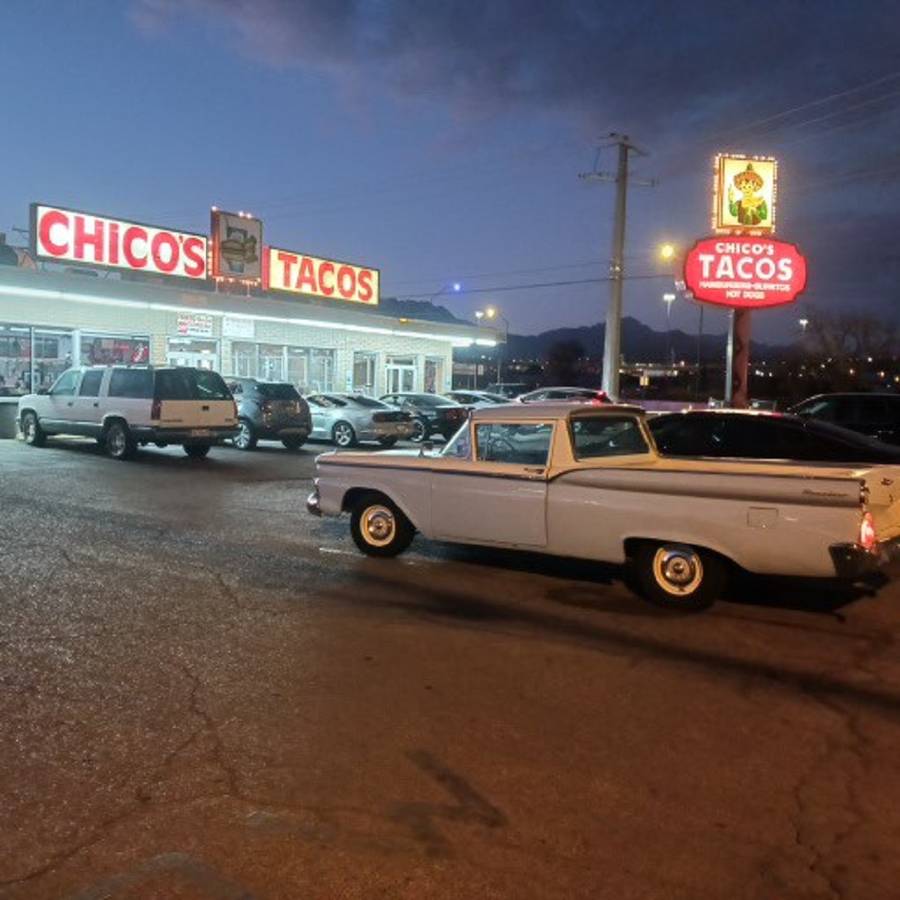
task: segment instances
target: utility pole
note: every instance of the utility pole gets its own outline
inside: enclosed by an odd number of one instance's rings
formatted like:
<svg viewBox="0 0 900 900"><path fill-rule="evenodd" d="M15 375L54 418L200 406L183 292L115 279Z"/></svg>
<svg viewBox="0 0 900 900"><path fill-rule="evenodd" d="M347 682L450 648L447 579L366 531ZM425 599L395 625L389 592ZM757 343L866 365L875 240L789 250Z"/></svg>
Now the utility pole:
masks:
<svg viewBox="0 0 900 900"><path fill-rule="evenodd" d="M632 143L627 135L610 133L609 142L600 147L616 146L618 151L616 175L594 171L580 175L581 179L597 181L614 181L616 186L614 213L612 249L609 270L610 293L605 332L602 383L603 390L613 399L619 399L619 368L621 353L621 328L623 297L625 232L629 171L628 166L630 153L647 154ZM638 182L632 179L632 183L653 186L655 181Z"/></svg>

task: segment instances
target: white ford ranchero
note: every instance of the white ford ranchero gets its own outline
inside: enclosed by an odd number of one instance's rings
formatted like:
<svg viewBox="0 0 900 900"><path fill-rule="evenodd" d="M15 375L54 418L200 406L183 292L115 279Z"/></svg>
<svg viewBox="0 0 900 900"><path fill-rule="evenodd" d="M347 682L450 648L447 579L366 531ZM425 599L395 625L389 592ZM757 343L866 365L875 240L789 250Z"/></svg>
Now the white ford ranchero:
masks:
<svg viewBox="0 0 900 900"><path fill-rule="evenodd" d="M549 404L503 405L476 410L442 451L334 452L318 456L316 488L306 504L312 514L334 516L350 512L352 536L360 550L374 556L395 556L407 547L417 531L429 539L527 550L632 565L643 593L656 604L687 609L706 608L722 590L729 570L735 566L757 573L852 579L886 563L895 566L900 546L900 467L815 466L780 460L748 461L663 458L657 453L642 410L632 406Z"/></svg>

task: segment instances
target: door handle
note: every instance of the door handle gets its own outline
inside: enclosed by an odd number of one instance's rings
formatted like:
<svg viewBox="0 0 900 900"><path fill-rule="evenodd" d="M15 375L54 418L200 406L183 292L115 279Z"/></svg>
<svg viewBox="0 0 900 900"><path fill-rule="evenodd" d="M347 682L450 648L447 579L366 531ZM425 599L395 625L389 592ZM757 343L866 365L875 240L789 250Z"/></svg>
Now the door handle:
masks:
<svg viewBox="0 0 900 900"><path fill-rule="evenodd" d="M542 467L533 467L525 466L524 471L534 474L543 474L546 468Z"/></svg>
<svg viewBox="0 0 900 900"><path fill-rule="evenodd" d="M69 407L71 407L74 405L74 401L70 401L65 404Z"/></svg>
<svg viewBox="0 0 900 900"><path fill-rule="evenodd" d="M201 407L202 411L209 411L210 409L211 408L207 405L205 405Z"/></svg>
<svg viewBox="0 0 900 900"><path fill-rule="evenodd" d="M98 408L99 406L99 402L94 402L93 405L94 408Z"/></svg>

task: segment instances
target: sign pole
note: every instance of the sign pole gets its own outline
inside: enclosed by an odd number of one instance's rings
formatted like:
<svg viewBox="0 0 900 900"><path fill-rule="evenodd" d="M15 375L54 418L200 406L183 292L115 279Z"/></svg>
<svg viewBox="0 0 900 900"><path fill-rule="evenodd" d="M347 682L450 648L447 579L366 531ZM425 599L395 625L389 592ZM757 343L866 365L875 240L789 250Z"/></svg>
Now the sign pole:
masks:
<svg viewBox="0 0 900 900"><path fill-rule="evenodd" d="M726 407L731 407L732 403L732 392L734 343L734 309L730 309L728 315L728 323L726 353L726 373L724 389L724 403Z"/></svg>
<svg viewBox="0 0 900 900"><path fill-rule="evenodd" d="M732 356L731 388L732 392L732 406L737 409L747 409L749 404L749 386L748 382L749 370L751 324L751 310L743 308L733 310L733 322L731 330L731 341L733 345Z"/></svg>

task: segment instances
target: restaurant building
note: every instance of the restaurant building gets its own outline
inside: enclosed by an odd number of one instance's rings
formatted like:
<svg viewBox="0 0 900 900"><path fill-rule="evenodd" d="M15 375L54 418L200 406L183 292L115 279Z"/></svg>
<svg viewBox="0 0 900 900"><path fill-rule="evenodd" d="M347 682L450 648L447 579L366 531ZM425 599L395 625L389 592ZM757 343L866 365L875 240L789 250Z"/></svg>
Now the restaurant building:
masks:
<svg viewBox="0 0 900 900"><path fill-rule="evenodd" d="M32 207L31 252L18 254L19 265L0 265L0 387L6 392L21 392L47 386L70 365L119 363L198 366L230 375L291 382L302 392L353 390L375 395L406 390L442 392L451 388L453 348L476 345L495 346L496 332L472 325L399 318L379 313L379 270L264 246L260 220L214 210L210 237L36 204Z"/></svg>

